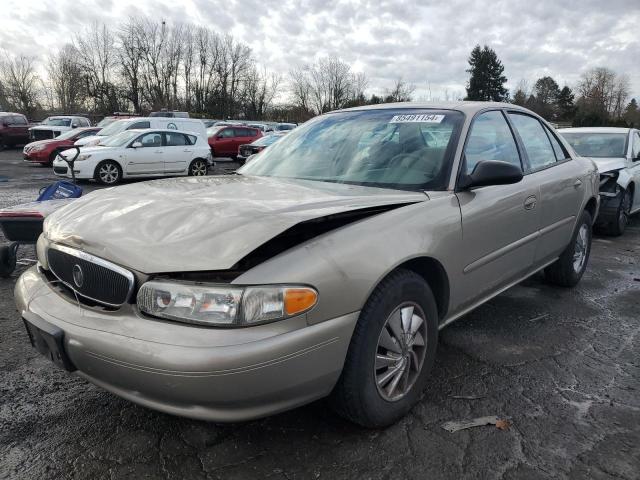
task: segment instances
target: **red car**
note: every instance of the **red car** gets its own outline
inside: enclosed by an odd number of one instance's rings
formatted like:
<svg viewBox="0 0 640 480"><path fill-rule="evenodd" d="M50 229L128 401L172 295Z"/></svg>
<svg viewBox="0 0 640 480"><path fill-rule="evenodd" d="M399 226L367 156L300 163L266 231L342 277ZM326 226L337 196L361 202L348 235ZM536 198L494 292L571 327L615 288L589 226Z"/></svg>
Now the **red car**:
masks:
<svg viewBox="0 0 640 480"><path fill-rule="evenodd" d="M4 112L0 112L0 151L7 145L14 146L18 144L23 144L29 142L29 134L28 130L29 126L27 119L24 115L18 113Z"/></svg>
<svg viewBox="0 0 640 480"><path fill-rule="evenodd" d="M26 145L23 150L23 157L25 161L35 163L51 165L58 152L72 146L77 140L86 136L94 135L102 128L96 127L89 127L87 128L76 128L66 132L53 139L49 139L32 142Z"/></svg>
<svg viewBox="0 0 640 480"><path fill-rule="evenodd" d="M212 127L207 130L208 142L211 148L212 156L223 157L237 157L240 145L251 143L258 138L263 136L260 129L233 125L235 126L224 126Z"/></svg>

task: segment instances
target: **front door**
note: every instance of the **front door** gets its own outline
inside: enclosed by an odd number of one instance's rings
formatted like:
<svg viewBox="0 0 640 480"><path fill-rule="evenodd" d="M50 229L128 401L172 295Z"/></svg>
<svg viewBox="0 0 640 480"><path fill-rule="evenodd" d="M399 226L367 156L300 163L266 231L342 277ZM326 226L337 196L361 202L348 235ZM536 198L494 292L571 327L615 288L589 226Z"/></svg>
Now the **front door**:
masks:
<svg viewBox="0 0 640 480"><path fill-rule="evenodd" d="M634 195L631 211L634 212L640 209L640 133L637 129L631 132L632 137L631 140L631 157L628 161L635 187Z"/></svg>
<svg viewBox="0 0 640 480"><path fill-rule="evenodd" d="M457 193L461 209L463 240L459 264L462 270L456 302L462 310L472 305L494 291L523 277L532 267L538 238L539 210L538 206L540 193L537 181L529 176L525 176L517 184L488 186ZM471 173L478 162L484 160L495 160L508 162L522 168L522 162L515 139L502 111L497 110L481 113L474 119L467 140L462 168L464 173Z"/></svg>
<svg viewBox="0 0 640 480"><path fill-rule="evenodd" d="M164 173L164 150L162 138L162 132L149 132L141 135L127 148L126 159L126 166L125 170L128 175L151 175ZM134 144L142 144L136 148L133 147Z"/></svg>

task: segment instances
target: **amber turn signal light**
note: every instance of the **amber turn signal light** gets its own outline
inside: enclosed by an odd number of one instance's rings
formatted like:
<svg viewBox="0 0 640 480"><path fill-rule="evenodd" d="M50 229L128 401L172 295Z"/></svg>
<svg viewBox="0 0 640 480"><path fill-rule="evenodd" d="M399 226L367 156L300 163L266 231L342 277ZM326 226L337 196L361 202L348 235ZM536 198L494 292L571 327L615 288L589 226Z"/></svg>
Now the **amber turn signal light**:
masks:
<svg viewBox="0 0 640 480"><path fill-rule="evenodd" d="M316 291L310 288L291 288L285 290L284 295L285 313L290 316L302 313L313 307L317 301L318 295Z"/></svg>

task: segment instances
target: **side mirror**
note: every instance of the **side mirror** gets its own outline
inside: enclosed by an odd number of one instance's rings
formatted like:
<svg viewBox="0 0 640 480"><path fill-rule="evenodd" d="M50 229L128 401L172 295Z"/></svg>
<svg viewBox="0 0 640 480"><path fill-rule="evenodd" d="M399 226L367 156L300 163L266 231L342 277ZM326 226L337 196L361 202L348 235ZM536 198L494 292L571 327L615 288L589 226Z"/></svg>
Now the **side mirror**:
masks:
<svg viewBox="0 0 640 480"><path fill-rule="evenodd" d="M131 144L131 147L135 149L136 148L141 148L143 146L141 142L137 141Z"/></svg>
<svg viewBox="0 0 640 480"><path fill-rule="evenodd" d="M460 182L459 188L466 190L474 188L486 186L512 184L520 182L523 177L522 169L508 162L489 160L478 162L471 174L463 175Z"/></svg>

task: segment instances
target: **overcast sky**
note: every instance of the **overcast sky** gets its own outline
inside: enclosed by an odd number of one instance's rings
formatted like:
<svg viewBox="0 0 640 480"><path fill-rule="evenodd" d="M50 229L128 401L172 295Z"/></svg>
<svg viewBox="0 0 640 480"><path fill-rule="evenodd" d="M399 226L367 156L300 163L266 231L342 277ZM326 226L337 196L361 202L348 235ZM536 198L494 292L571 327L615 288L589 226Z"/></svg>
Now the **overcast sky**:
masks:
<svg viewBox="0 0 640 480"><path fill-rule="evenodd" d="M229 33L251 46L257 59L269 68L285 72L293 65L303 65L325 55L337 55L358 71L364 71L369 79L370 92L381 92L400 75L417 87L414 96L418 99L444 99L445 92L454 95L463 93L468 75L465 71L469 52L475 44L489 44L503 62L511 91L524 78L531 84L540 76L551 75L562 85L566 83L573 87L583 71L596 66L606 66L630 78L632 95L640 98L640 0L440 0L436 2L395 0L304 0L0 0L3 12L0 18L0 46L14 53L42 56L70 41L73 35L97 20L114 26L131 16L147 15L160 20L207 25L221 33Z"/></svg>

